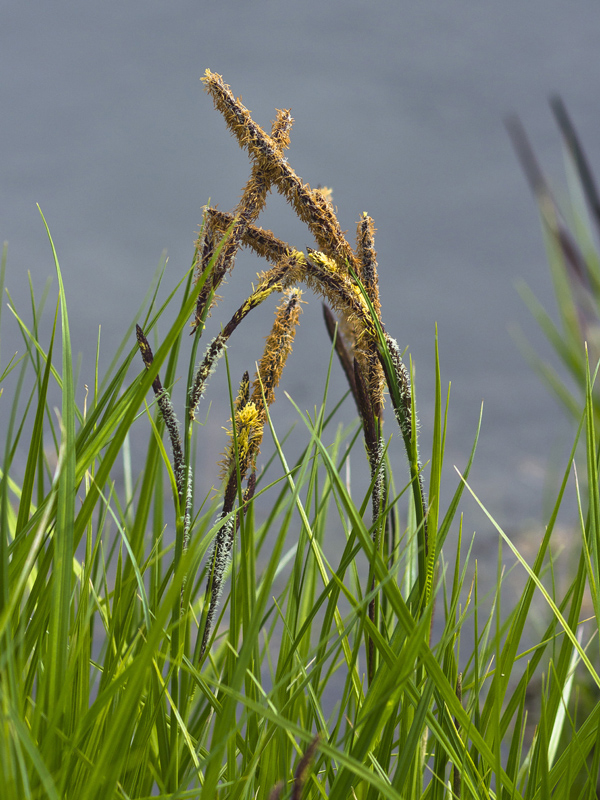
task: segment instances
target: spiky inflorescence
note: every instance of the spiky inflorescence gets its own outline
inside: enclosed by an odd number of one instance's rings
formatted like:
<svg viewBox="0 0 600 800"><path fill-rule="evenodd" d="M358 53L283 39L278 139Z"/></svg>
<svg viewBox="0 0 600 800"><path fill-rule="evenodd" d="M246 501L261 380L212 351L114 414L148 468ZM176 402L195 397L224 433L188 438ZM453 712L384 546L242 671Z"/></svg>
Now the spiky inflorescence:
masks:
<svg viewBox="0 0 600 800"><path fill-rule="evenodd" d="M208 560L209 570L206 593L206 601L208 605L200 654L201 658L204 654L211 632L223 585L225 573L230 561L235 524L234 517L230 516L223 522L218 531ZM224 510L220 516L221 520L227 515Z"/></svg>
<svg viewBox="0 0 600 800"><path fill-rule="evenodd" d="M233 216L235 222L220 254L207 290L202 289L199 296L193 323L194 328L201 322L210 291L214 291L222 281L225 275L233 269L236 254L250 224L257 219L260 212L264 207L268 193L271 187L271 177L262 164L256 162ZM277 116L272 126L271 140L280 157L289 144L289 134L293 121L289 109L277 110ZM201 262L200 275L207 262Z"/></svg>
<svg viewBox="0 0 600 800"><path fill-rule="evenodd" d="M375 548L379 548L382 525L381 517L384 503L385 472L384 465L384 443L381 433L381 420L375 415L372 401L364 378L358 360L354 358L354 380L358 405L363 427L365 445L371 473L372 487L372 535ZM369 684L373 681L375 660L375 649L373 640L369 636L367 652L367 671ZM376 596L369 602L369 617L372 623L376 625ZM371 580L371 592L375 586L375 576Z"/></svg>
<svg viewBox="0 0 600 800"><path fill-rule="evenodd" d="M173 456L173 468L178 494L181 509L185 517L186 511L184 505L187 506L187 482L185 478L185 469L179 425L171 399L168 393L163 387L158 374L152 384L158 406L170 439ZM138 344L146 369L150 368L154 359L151 348L141 327L136 324L136 336Z"/></svg>
<svg viewBox="0 0 600 800"><path fill-rule="evenodd" d="M365 211L362 215L357 227L357 252L360 265L360 278L373 310L380 324L381 322L381 306L379 294L376 253L374 245L374 238L375 230L372 218ZM368 378L370 392L376 417L382 419L385 380L374 343L370 342L365 348L357 347L357 356Z"/></svg>
<svg viewBox="0 0 600 800"><path fill-rule="evenodd" d="M402 358L399 346L396 341L389 334L384 333L386 343L391 359L399 392L400 402L400 406L394 405L395 415L402 432L406 440L410 442L412 438L411 393L410 377Z"/></svg>
<svg viewBox="0 0 600 800"><path fill-rule="evenodd" d="M230 439L222 464L222 478L236 477L236 485L226 489L226 501L233 490L233 498L237 484L237 470L242 481L249 470L254 470L256 460L262 439L267 407L271 405L275 397L274 391L279 382L286 361L292 347L299 316L302 292L298 289L292 288L286 292L276 311L275 321L266 342L250 397L248 376L245 372L234 406L234 421L232 427L228 432ZM260 288L263 284L262 280L257 293L261 295Z"/></svg>
<svg viewBox="0 0 600 800"><path fill-rule="evenodd" d="M360 277L378 318L381 322L381 307L379 293L376 253L374 245L374 238L375 230L372 218L365 211L357 226L357 253L360 264Z"/></svg>
<svg viewBox="0 0 600 800"><path fill-rule="evenodd" d="M275 389L278 384L284 367L292 348L301 309L301 303L302 291L297 288L292 288L286 292L282 301L276 311L275 321L265 344L263 355L258 366L258 372L253 383L252 400L261 410L262 418L266 421L266 408L272 404L275 398Z"/></svg>
<svg viewBox="0 0 600 800"><path fill-rule="evenodd" d="M243 244L249 246L259 255L276 264L276 277L286 289L298 283L303 283L328 301L330 305L339 315L359 358L366 362L366 357L362 353L364 335L374 343L376 336L370 310L358 286L345 268L341 268L334 259L321 252L309 249L307 255L291 247L268 231L251 225L247 229L243 239ZM226 230L234 218L230 215L210 208L208 212L217 230ZM377 374L377 384L373 388L376 393L382 394L383 378L379 370ZM261 274L261 285L266 284L272 274L271 270Z"/></svg>
<svg viewBox="0 0 600 800"><path fill-rule="evenodd" d="M216 364L218 360L222 355L226 345L226 340L221 331L211 342L207 348L203 360L196 370L190 393L189 412L190 419L195 419L195 411L204 393L209 378L216 368Z"/></svg>
<svg viewBox="0 0 600 800"><path fill-rule="evenodd" d="M247 108L235 98L229 86L225 84L221 76L207 69L203 81L206 89L210 94L217 109L223 116L229 128L242 147L246 149L253 160L263 169L270 180L292 205L298 217L307 224L319 246L328 255L336 259L339 264L349 264L358 271L358 264L355 254L346 240L335 214L334 209L325 192L312 189L300 179L282 155L278 143L253 121Z"/></svg>
<svg viewBox="0 0 600 800"><path fill-rule="evenodd" d="M425 516L427 508L426 497L421 470L421 465L418 453L418 445L416 441L413 443L412 393L409 373L403 362L398 344L389 334L384 333L387 348L391 358L395 381L399 392L399 404L393 402L395 415L403 435L408 454L413 446L416 453L416 467L421 506L423 514L423 522L425 545L425 555L428 555L427 521ZM418 429L419 423L415 414L414 423L415 436ZM394 396L390 386L390 395Z"/></svg>
<svg viewBox="0 0 600 800"><path fill-rule="evenodd" d="M309 249L307 257L302 253L297 253L296 258L298 262L301 279L309 288L327 299L332 309L342 315L357 323L363 336L375 337L375 330L367 304L358 287L346 270L338 268L337 262L323 253Z"/></svg>
<svg viewBox="0 0 600 800"><path fill-rule="evenodd" d="M249 394L250 384L248 371L244 371L236 399L234 403L234 410L237 412L244 408L249 400Z"/></svg>
<svg viewBox="0 0 600 800"><path fill-rule="evenodd" d="M284 367L292 348L301 309L301 290L293 288L286 292L276 311L275 321L266 342L253 384L251 397L238 405L236 399L235 426L240 473L242 480L249 469L254 469L263 434L264 425L267 417L266 410L274 401L276 388L279 382ZM226 452L222 466L224 476L236 470L233 434L233 429L227 433L233 439Z"/></svg>
<svg viewBox="0 0 600 800"><path fill-rule="evenodd" d="M249 401L241 408L235 412L235 438L233 428L227 431L230 442L227 447L222 464L221 478L227 478L236 468L236 447L241 479L243 479L248 468L251 464L251 459L255 456L262 437L264 424L259 410L254 402Z"/></svg>

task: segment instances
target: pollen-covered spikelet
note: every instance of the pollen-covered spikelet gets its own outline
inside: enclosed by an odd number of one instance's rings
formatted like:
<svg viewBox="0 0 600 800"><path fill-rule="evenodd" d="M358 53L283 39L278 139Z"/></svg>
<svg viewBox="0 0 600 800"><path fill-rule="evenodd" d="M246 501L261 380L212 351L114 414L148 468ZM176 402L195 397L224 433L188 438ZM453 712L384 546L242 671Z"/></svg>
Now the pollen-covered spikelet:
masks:
<svg viewBox="0 0 600 800"><path fill-rule="evenodd" d="M256 455L262 436L264 423L259 409L253 401L247 401L243 406L235 411L235 439L234 441L233 427L226 432L230 440L221 463L221 475L223 479L227 478L236 467L236 443L237 445L237 454L240 467L240 475L242 480L249 467L253 466L253 460Z"/></svg>
<svg viewBox="0 0 600 800"><path fill-rule="evenodd" d="M267 407L271 405L275 398L275 389L279 382L284 367L292 348L301 309L301 303L302 291L294 286L286 292L281 303L276 310L275 321L269 335L266 340L264 351L258 367L258 372L253 383L252 399L261 410L263 421L266 417L265 402Z"/></svg>
<svg viewBox="0 0 600 800"><path fill-rule="evenodd" d="M233 267L235 256L249 225L254 222L265 205L267 196L271 188L272 178L270 172L262 162L255 162L249 179L244 188L239 202L233 214L236 222L221 254L222 269L229 272ZM271 137L274 146L281 157L284 149L289 146L289 131L293 122L289 110L277 110L277 117L272 126Z"/></svg>
<svg viewBox="0 0 600 800"><path fill-rule="evenodd" d="M250 389L249 374L246 370L243 375L237 395L234 404L235 413L239 411L249 402L249 387Z"/></svg>
<svg viewBox="0 0 600 800"><path fill-rule="evenodd" d="M332 197L333 199L333 191L331 187L323 186L318 186L314 191L319 193L323 198L326 202L333 206Z"/></svg>
<svg viewBox="0 0 600 800"><path fill-rule="evenodd" d="M321 249L341 263L349 263L355 270L359 269L355 254L345 238L332 205L322 191L312 189L301 180L282 155L278 143L253 121L249 111L233 94L221 76L207 69L203 80L205 88L212 97L216 108L221 112L228 126L240 144L263 169L272 182L293 207L298 217L307 224Z"/></svg>
<svg viewBox="0 0 600 800"><path fill-rule="evenodd" d="M353 281L345 267L341 268L336 260L319 251L309 249L308 256L278 239L269 231L250 225L247 229L242 243L250 247L259 255L276 264L275 268L259 275L261 283L271 284L275 281L281 281L281 286L290 287L295 284L303 283L328 301L331 307L339 314L345 329L355 331L347 338L353 342L362 337L366 329L371 338L375 338L375 331L368 306L359 288ZM210 219L218 230L226 230L233 220L232 215L209 208Z"/></svg>
<svg viewBox="0 0 600 800"><path fill-rule="evenodd" d="M376 332L369 308L361 291L348 273L340 269L337 262L320 252L309 250L308 256L300 255L303 259L304 272L302 280L311 289L327 299L332 309L338 313L352 324L356 324L358 342L366 334L369 339L375 340Z"/></svg>
<svg viewBox="0 0 600 800"><path fill-rule="evenodd" d="M255 162L249 179L243 190L242 195L234 213L231 217L232 226L208 285L200 292L192 325L194 329L200 324L211 288L213 292L222 281L225 275L233 269L237 251L245 236L248 227L258 216L264 206L271 187L271 176L261 163ZM277 110L277 116L272 125L271 139L281 155L284 149L288 147L290 139L289 134L293 120L288 109ZM197 274L199 278L209 261L203 254ZM213 225L208 225L206 235L212 239L215 229ZM197 252L204 252L206 248L197 243ZM211 254L214 249L214 242L210 242Z"/></svg>

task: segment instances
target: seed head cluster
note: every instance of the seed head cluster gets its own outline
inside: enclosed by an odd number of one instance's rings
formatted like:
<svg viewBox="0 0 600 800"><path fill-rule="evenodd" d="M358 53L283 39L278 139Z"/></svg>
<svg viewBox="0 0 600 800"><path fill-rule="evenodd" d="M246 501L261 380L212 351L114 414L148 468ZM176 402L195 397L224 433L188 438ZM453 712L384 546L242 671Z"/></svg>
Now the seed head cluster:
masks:
<svg viewBox="0 0 600 800"><path fill-rule="evenodd" d="M232 134L251 159L251 171L236 208L230 213L206 206L195 252L197 299L191 332L199 339L219 298L217 292L227 275L231 273L240 247L248 247L269 263L252 292L207 346L189 385L186 420L186 443L191 435L196 411L219 360L233 336L246 317L276 292L281 298L253 380L244 372L235 402L221 472L224 483L222 508L217 521L217 532L209 561L203 620L201 656L209 645L216 609L241 514L254 493L257 462L265 424L294 341L302 306L302 286L311 290L324 300L325 323L355 400L363 428L373 487L373 537L378 542L387 487L384 461L385 451L382 433L384 388L387 383L409 457L416 451L416 429L409 377L397 344L383 329L373 220L364 212L358 221L355 247L350 246L338 221L329 187L312 188L295 173L286 157L293 120L289 109L278 110L269 133L262 129L220 75L207 70L201 81ZM180 504L184 510L184 551L191 535L193 492L192 467L186 459L170 398L157 374L152 385L171 440ZM299 250L255 224L272 188L283 195L315 239L316 249ZM426 537L425 497L418 469L415 496L418 520ZM137 340L146 369L152 368L153 355L142 329L137 327ZM245 492L239 484L247 480Z"/></svg>

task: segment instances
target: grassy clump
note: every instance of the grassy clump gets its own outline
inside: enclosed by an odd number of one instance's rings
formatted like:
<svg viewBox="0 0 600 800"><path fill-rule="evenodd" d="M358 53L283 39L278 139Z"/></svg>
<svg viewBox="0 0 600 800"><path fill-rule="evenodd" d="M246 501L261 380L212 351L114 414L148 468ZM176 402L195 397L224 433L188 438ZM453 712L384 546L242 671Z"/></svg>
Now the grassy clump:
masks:
<svg viewBox="0 0 600 800"><path fill-rule="evenodd" d="M21 361L8 363L1 376L12 392L4 454L0 483L0 767L4 798L272 798L565 797L595 794L599 758L600 703L579 712L574 687L584 678L600 687L593 635L600 620L600 519L593 381L586 369L585 412L578 432L587 449L587 487L580 501L579 566L562 596L545 576L553 530L570 472L571 459L534 563L529 566L498 527L500 535L524 566L527 583L514 608L502 616L502 547L499 551L497 586L482 590L464 542L459 506L475 449L448 505L439 500L448 409L437 359L432 453L423 467L418 450L418 424L409 371L382 321L371 219L361 216L354 249L341 232L326 190L313 190L297 177L283 156L291 123L289 112L279 112L270 136L260 129L218 76L207 72L205 85L253 163L251 177L233 216L207 209L190 271L160 308L153 297L136 328L136 337L80 408L76 403L66 295L53 245L59 300L49 343L40 342L38 304L29 327L15 311L26 345ZM306 448L291 466L268 414L293 341L301 303L300 284L326 298L325 322L359 412L360 430L331 432L337 406L330 411L327 385L314 417L297 410L306 432ZM207 509L195 493L196 411L219 356L245 317L274 292L283 296L253 382L246 372L231 393L231 429L224 455L219 506ZM246 301L197 359L198 347L222 279L232 270L239 245L251 246L271 263ZM313 234L320 250L301 252L254 225L271 185L283 193ZM117 461L141 415L150 420L150 435L137 472L119 481ZM372 481L364 497L351 497L344 476L345 463L361 431ZM543 598L549 613L540 641L523 645L526 622L535 595ZM180 427L170 395L183 358L188 360L186 402ZM407 476L393 478L387 456L397 437L407 456ZM544 690L537 695L538 728L527 733L528 691L542 673ZM383 437L383 388L389 393L400 436ZM259 474L256 463L266 429L274 443L274 459ZM594 617L587 629L581 620L584 595L591 596ZM145 337L170 319L154 354ZM332 551L327 535L338 528L344 545ZM255 514L257 496L270 509L261 523ZM451 530L458 544L449 557L442 552ZM15 455L27 451L25 468L17 479ZM55 414L49 397L57 386L62 406ZM60 338L62 359L54 364L56 339ZM152 387L155 406L144 405Z"/></svg>

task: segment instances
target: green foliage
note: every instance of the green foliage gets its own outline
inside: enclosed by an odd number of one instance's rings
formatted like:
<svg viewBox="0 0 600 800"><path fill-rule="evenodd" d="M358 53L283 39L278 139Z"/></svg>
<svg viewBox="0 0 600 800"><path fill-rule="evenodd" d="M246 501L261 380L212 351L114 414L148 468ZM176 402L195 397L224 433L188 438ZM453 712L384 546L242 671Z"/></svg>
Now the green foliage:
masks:
<svg viewBox="0 0 600 800"><path fill-rule="evenodd" d="M268 351L251 390L247 374L237 394L230 379L232 426L222 491L209 509L194 494L195 445L203 430L192 422L198 393L188 397L182 437L164 393L183 372L192 394L210 371L211 347L197 368L197 344L240 217L233 215L220 241L208 246L164 304L157 308L155 292L145 302L135 346L132 326L107 375L96 381L82 407L77 402L65 288L50 236L58 283L58 302L48 343L40 335L41 306L32 295L32 323L11 309L23 335L24 355L0 371L7 424L0 482L0 768L3 798L361 798L562 798L595 796L600 756L600 717L597 631L600 620L600 506L594 378L585 364L585 411L539 551L530 565L499 527L498 582L482 589L459 512L477 442L447 504L441 492L448 413L436 345L433 450L424 466L418 460L416 402L396 344L383 329L374 275L349 263L347 276L327 253L295 254L292 259L309 285L323 280L329 301L335 288L368 335L383 371L363 353L359 367L344 360L343 336L333 325L330 371L314 416L295 407L307 439L303 454L291 465L268 411L284 365ZM587 454L579 487L579 530L571 545L579 560L565 588L553 582L552 538L579 439ZM330 411L329 380L338 353L359 409L360 427L335 428L337 400ZM362 431L372 480L361 497L352 496L344 472ZM527 579L513 609L504 604L503 546L513 551ZM147 421L149 434L145 453L120 480L118 457L128 450L130 432ZM378 399L385 379L400 426L379 451L383 420ZM260 437L243 427L248 416L271 437L274 455L253 482ZM223 331L229 336L261 299L257 289ZM392 475L387 449L402 448L409 464L405 475ZM545 630L533 641L525 623L543 602ZM290 337L290 305L278 309L279 338ZM161 325L161 344L153 355L144 334ZM372 249L366 222L360 252L363 268ZM189 339L187 323L196 308L195 337ZM17 470L16 454L26 452L25 468ZM588 597L592 623L582 624ZM538 720L534 732L526 725L530 713ZM158 402L145 405L152 386ZM591 686L584 708L579 693Z"/></svg>

